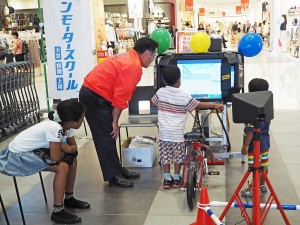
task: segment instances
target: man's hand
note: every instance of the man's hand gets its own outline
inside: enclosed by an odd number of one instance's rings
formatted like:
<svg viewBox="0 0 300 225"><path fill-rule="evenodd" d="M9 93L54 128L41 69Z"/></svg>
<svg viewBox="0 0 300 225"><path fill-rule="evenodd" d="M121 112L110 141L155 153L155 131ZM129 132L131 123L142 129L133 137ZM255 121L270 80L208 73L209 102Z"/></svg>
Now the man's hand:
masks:
<svg viewBox="0 0 300 225"><path fill-rule="evenodd" d="M111 137L117 139L119 135L119 127L118 122L113 122L112 124L113 130L110 134L113 136Z"/></svg>
<svg viewBox="0 0 300 225"><path fill-rule="evenodd" d="M112 126L113 130L110 134L113 136L111 137L117 139L119 135L119 123L118 125L119 118L122 112L122 109L114 107L112 113L113 117Z"/></svg>
<svg viewBox="0 0 300 225"><path fill-rule="evenodd" d="M245 145L242 146L241 154L246 155L248 154L248 150L249 146Z"/></svg>

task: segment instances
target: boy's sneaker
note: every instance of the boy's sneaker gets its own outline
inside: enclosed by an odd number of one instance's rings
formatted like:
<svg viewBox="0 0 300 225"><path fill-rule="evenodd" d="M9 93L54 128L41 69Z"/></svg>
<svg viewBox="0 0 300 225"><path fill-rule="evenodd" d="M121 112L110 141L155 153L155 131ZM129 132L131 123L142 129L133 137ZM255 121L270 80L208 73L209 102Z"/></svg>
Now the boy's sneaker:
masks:
<svg viewBox="0 0 300 225"><path fill-rule="evenodd" d="M241 195L244 197L253 197L253 188L251 187L249 188L247 188L241 191ZM260 192L260 197L262 194L260 190Z"/></svg>
<svg viewBox="0 0 300 225"><path fill-rule="evenodd" d="M260 191L263 192L267 192L267 185L266 184L262 184L261 186L260 184Z"/></svg>
<svg viewBox="0 0 300 225"><path fill-rule="evenodd" d="M58 212L52 212L51 219L53 222L61 224L72 224L79 223L81 222L81 218L77 217L77 216L72 214L68 212L64 209Z"/></svg>
<svg viewBox="0 0 300 225"><path fill-rule="evenodd" d="M171 177L171 180L168 180L164 179L164 181L163 185L164 189L170 189L171 188L173 183L173 179Z"/></svg>
<svg viewBox="0 0 300 225"><path fill-rule="evenodd" d="M183 178L179 177L179 180L173 180L172 188L173 186L173 188L177 188L181 187L182 183L182 179Z"/></svg>

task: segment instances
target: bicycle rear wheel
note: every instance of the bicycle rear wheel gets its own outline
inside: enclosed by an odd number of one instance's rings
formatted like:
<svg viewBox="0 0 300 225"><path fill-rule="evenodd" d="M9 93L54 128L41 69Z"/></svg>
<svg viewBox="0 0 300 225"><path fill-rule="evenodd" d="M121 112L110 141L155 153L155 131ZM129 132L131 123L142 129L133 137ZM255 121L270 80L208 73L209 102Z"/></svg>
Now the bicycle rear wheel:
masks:
<svg viewBox="0 0 300 225"><path fill-rule="evenodd" d="M187 203L189 207L190 210L193 210L195 201L195 188L196 176L194 171L193 170L189 170L187 176L187 185L186 189L187 195Z"/></svg>

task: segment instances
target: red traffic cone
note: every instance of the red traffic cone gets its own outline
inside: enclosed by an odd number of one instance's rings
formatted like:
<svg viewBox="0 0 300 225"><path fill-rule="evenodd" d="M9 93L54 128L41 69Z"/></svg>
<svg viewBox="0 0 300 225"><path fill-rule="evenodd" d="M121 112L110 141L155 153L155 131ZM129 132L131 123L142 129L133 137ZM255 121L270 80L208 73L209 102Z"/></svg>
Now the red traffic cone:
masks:
<svg viewBox="0 0 300 225"><path fill-rule="evenodd" d="M196 222L195 222L189 225L213 225L215 224L211 218L206 212L205 210L198 208L197 218ZM209 206L210 203L207 190L205 186L204 185L201 189L199 204L200 206L204 208L204 207Z"/></svg>

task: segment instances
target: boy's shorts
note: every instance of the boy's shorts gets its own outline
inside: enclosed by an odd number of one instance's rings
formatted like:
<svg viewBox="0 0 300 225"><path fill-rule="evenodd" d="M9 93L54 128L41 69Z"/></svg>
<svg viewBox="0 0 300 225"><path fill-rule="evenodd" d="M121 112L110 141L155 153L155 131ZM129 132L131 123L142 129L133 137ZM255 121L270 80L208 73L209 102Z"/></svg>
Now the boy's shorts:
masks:
<svg viewBox="0 0 300 225"><path fill-rule="evenodd" d="M267 167L269 164L269 149L266 150L260 153L260 166ZM248 152L248 163L249 165L253 165L254 161L254 159L253 152Z"/></svg>
<svg viewBox="0 0 300 225"><path fill-rule="evenodd" d="M159 151L161 163L163 165L174 163L179 164L184 162L185 158L185 153L184 142L177 142L163 141L159 141Z"/></svg>

